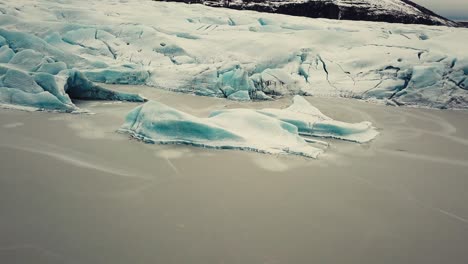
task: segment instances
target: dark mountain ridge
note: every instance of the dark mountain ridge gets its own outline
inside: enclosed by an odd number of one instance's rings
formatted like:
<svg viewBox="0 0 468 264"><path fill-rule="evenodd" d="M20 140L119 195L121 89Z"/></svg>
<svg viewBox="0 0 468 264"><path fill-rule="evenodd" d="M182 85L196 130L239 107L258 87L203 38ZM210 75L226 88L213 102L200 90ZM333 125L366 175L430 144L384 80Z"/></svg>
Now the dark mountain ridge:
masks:
<svg viewBox="0 0 468 264"><path fill-rule="evenodd" d="M378 21L394 23L436 25L451 26L461 26L455 22L443 17L420 5L408 0L265 0L267 1L259 0L163 0L161 1L182 2L190 4L202 4L214 7L222 7L241 10L252 10L262 12L274 13L315 18L323 18L345 20Z"/></svg>

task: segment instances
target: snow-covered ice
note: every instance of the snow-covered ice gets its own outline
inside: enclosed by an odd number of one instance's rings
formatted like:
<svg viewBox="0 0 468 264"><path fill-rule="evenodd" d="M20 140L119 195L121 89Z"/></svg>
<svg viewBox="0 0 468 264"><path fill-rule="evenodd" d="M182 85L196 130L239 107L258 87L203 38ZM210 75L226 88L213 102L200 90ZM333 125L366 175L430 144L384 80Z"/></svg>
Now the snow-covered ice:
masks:
<svg viewBox="0 0 468 264"><path fill-rule="evenodd" d="M68 54L48 44L38 37L21 32L10 31L0 28L0 42L1 46L0 51L0 106L14 106L27 107L31 110L43 109L70 112L80 111L74 104L71 99L115 100L142 102L146 99L139 95L112 91L95 84L85 75L73 66L75 60L80 61L72 53ZM105 71L102 75L113 79L112 72ZM117 78L126 78L120 76Z"/></svg>
<svg viewBox="0 0 468 264"><path fill-rule="evenodd" d="M293 104L289 107L285 109L267 109L259 110L259 112L291 124L297 127L299 134L309 136L331 138L333 138L362 143L368 142L375 138L378 134L370 122L363 122L354 124L336 121L322 113L308 102L302 96L295 96Z"/></svg>
<svg viewBox="0 0 468 264"><path fill-rule="evenodd" d="M79 99L135 101L142 102L146 99L138 95L113 91L99 86L91 82L80 72L73 70L64 70L54 75L42 72L29 72L18 69L10 65L0 66L0 104L5 105L16 105L30 107L34 109L55 110L69 112L80 111L73 103L70 98Z"/></svg>
<svg viewBox="0 0 468 264"><path fill-rule="evenodd" d="M80 62L80 58L57 49L43 40L33 35L21 32L7 30L2 28L0 32L0 44L4 45L0 49L0 104L25 106L37 109L56 110L70 112L79 110L70 99L124 100L141 102L145 99L138 95L115 92L99 86L93 83L81 72L74 67L75 60ZM9 19L3 15L4 19Z"/></svg>
<svg viewBox="0 0 468 264"><path fill-rule="evenodd" d="M212 8L201 5L191 5L144 0L62 1L36 0L5 0L0 3L0 102L50 108L69 109L73 107L67 99L68 91L62 87L63 71L85 78L91 82L117 84L139 84L200 95L223 97L235 100L267 100L286 94L325 96L337 96L386 101L393 105L411 105L441 108L468 108L468 57L465 44L468 40L468 29L459 28L304 18L254 12ZM130 95L113 95L109 99L141 99ZM51 84L52 77L61 85L45 88L40 83ZM92 92L101 95L108 92Z"/></svg>
<svg viewBox="0 0 468 264"><path fill-rule="evenodd" d="M368 122L352 124L336 121L326 116L300 96L296 96L292 105L285 109L265 109L261 110L245 109L234 109L214 111L206 118L200 118L178 110L156 101L151 101L135 108L127 115L125 124L119 130L145 142L164 144L184 144L209 148L250 150L263 153L278 154L295 154L316 159L324 150L308 143L313 141L302 136L331 137L363 143L374 139L378 134L375 128Z"/></svg>

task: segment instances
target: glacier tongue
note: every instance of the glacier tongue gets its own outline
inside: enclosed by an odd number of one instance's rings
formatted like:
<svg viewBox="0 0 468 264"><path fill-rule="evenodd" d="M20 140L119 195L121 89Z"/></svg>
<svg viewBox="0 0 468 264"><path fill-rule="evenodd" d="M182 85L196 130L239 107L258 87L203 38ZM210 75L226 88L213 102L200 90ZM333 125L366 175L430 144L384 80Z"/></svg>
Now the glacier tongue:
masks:
<svg viewBox="0 0 468 264"><path fill-rule="evenodd" d="M262 110L244 109L234 109L214 111L206 118L197 117L180 111L156 101L151 101L135 108L127 115L125 123L119 130L145 142L163 144L185 144L209 148L246 150L274 154L293 154L313 158L317 158L324 150L309 144L310 140L301 136L303 135L325 137L331 137L359 142L367 142L375 138L378 134L375 128L368 122L357 124L352 124L336 121L324 115L300 96L296 96L292 105L286 109L266 109Z"/></svg>
<svg viewBox="0 0 468 264"><path fill-rule="evenodd" d="M141 95L118 92L109 90L93 83L81 72L73 67L77 61L82 61L71 54L66 54L34 36L25 33L9 31L0 28L0 35L4 43L0 50L0 104L7 105L18 105L38 109L53 110L71 112L79 110L73 103L71 99L99 100L114 100L142 102L146 100ZM112 75L105 72L103 76Z"/></svg>
<svg viewBox="0 0 468 264"><path fill-rule="evenodd" d="M88 80L82 73L75 70L64 70L55 75L47 73L34 73L26 72L5 66L0 66L0 104L7 105L16 105L44 110L53 110L67 112L72 112L80 110L74 104L71 99L95 100L116 100L123 101L144 102L146 99L140 95L113 91L99 86Z"/></svg>
<svg viewBox="0 0 468 264"><path fill-rule="evenodd" d="M63 70L78 71L91 82L115 84L143 85L206 96L224 97L233 100L269 100L286 95L336 96L385 101L392 105L411 105L441 108L468 108L468 57L465 47L468 37L468 29L459 28L302 18L281 15L211 8L201 5L189 5L156 1L127 0L123 1L106 0L100 1L82 0L79 5L72 1L24 0L19 5L17 0L5 0L0 3L0 95L3 103L9 103L68 109L62 95L50 100L50 107L45 103L51 95L49 90L43 91L32 83L33 75L43 73L57 76ZM123 100L141 100L128 95L110 95L106 92L90 92L85 88L85 96ZM30 76L15 82L20 74L18 70ZM7 79L5 75L7 70L11 70Z"/></svg>
<svg viewBox="0 0 468 264"><path fill-rule="evenodd" d="M95 72L86 69L88 65L96 65L84 58L76 56L71 52L63 51L46 42L42 39L27 33L0 29L0 105L17 105L33 109L52 110L68 112L72 112L80 110L73 103L71 99L96 100L113 100L143 102L147 99L139 95L119 92L107 89L93 83L89 78L106 79L118 78L118 83L133 83L140 78L145 78L146 70L142 77L134 71L124 69L119 72L108 70ZM76 68L84 68L82 72ZM84 75L89 71L89 76Z"/></svg>

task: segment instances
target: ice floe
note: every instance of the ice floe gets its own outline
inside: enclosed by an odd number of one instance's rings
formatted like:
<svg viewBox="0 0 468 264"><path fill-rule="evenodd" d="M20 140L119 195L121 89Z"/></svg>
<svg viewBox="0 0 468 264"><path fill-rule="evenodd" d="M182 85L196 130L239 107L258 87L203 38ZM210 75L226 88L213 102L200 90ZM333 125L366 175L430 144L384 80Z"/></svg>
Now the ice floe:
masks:
<svg viewBox="0 0 468 264"><path fill-rule="evenodd" d="M354 124L336 121L324 115L300 96L296 96L292 105L285 109L266 109L262 110L246 109L234 109L213 111L208 117L202 118L180 111L159 102L151 101L137 107L128 114L124 124L118 132L127 133L136 138L148 143L169 144L184 144L209 148L246 150L274 154L293 154L312 158L316 158L324 151L323 144L320 148L309 143L313 141L303 136L330 137L364 143L373 139L379 134L369 122Z"/></svg>
<svg viewBox="0 0 468 264"><path fill-rule="evenodd" d="M333 138L362 143L368 142L375 138L378 134L370 122L363 122L354 124L337 121L325 115L300 96L295 96L293 99L293 104L289 107L285 109L267 109L259 110L259 112L291 124L297 127L299 134L309 136L329 138Z"/></svg>

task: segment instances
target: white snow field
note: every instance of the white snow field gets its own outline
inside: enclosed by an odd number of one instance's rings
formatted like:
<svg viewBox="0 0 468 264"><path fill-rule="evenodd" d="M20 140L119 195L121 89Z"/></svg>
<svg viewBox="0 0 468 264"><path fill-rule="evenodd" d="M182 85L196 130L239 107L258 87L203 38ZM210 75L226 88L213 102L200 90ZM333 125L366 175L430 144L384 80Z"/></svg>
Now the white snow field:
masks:
<svg viewBox="0 0 468 264"><path fill-rule="evenodd" d="M151 101L135 108L127 115L125 124L118 130L123 133L127 133L136 138L148 143L171 144L184 144L208 148L249 150L262 153L277 154L293 154L312 158L316 158L323 152L323 148L313 146L308 143L317 143L327 146L327 143L301 137L301 135L342 139L362 143L367 142L375 138L378 134L375 128L368 122L353 124L335 121L323 114L303 98L295 95L293 104L285 109L265 109L261 110L245 109L234 109L214 111L206 118L200 118L180 111L156 101Z"/></svg>
<svg viewBox="0 0 468 264"><path fill-rule="evenodd" d="M140 96L97 91L92 83L129 84L145 85L200 95L223 97L235 100L264 100L287 94L348 97L386 102L395 105L410 105L439 108L468 108L468 56L466 48L468 30L459 28L302 18L273 14L212 8L206 6L138 0L73 1L69 0L5 0L0 2L0 103L70 111L75 108L69 98L142 100ZM83 93L82 82L95 89Z"/></svg>

